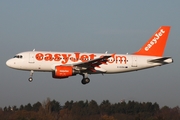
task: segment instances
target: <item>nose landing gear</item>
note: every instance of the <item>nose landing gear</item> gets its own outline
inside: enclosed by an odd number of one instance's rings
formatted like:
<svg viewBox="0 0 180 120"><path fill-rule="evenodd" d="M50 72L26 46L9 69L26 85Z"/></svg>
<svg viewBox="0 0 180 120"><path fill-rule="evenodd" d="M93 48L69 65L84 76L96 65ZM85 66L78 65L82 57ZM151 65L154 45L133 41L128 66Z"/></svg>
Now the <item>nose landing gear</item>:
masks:
<svg viewBox="0 0 180 120"><path fill-rule="evenodd" d="M30 82L34 81L33 80L33 75L34 71L32 69L30 72L30 76L28 80Z"/></svg>
<svg viewBox="0 0 180 120"><path fill-rule="evenodd" d="M30 82L34 81L33 80L33 78L31 77L27 80Z"/></svg>

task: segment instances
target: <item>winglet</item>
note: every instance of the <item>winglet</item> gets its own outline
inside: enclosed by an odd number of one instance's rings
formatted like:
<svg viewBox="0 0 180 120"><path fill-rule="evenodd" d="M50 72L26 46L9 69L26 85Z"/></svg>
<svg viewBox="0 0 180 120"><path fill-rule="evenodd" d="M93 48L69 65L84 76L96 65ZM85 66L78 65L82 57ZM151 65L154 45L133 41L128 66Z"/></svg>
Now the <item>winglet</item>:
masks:
<svg viewBox="0 0 180 120"><path fill-rule="evenodd" d="M170 29L170 26L161 26L146 43L142 46L140 50L134 53L136 55L140 55L155 56L161 56L159 57L163 56L164 51L168 37Z"/></svg>

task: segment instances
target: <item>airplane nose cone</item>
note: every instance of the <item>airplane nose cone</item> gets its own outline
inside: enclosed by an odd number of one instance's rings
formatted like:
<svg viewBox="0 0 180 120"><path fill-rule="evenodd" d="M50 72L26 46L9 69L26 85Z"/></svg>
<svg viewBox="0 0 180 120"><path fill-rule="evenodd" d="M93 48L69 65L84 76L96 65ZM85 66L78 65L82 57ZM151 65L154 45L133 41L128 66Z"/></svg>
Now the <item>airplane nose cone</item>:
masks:
<svg viewBox="0 0 180 120"><path fill-rule="evenodd" d="M12 67L13 65L13 64L12 60L8 60L7 62L6 60L6 64L8 67Z"/></svg>
<svg viewBox="0 0 180 120"><path fill-rule="evenodd" d="M10 60L6 61L6 64L9 68L10 64L10 61L8 61Z"/></svg>

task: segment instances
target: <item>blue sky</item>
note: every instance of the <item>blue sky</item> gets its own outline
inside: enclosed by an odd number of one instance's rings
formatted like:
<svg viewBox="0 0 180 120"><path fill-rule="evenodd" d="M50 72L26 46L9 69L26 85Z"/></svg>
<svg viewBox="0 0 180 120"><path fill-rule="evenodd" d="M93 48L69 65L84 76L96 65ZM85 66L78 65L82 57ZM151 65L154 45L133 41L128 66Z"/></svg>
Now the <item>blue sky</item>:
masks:
<svg viewBox="0 0 180 120"><path fill-rule="evenodd" d="M32 103L39 101L41 102L48 97L57 100L63 105L65 101L72 100L76 101L83 100L95 100L99 103L103 100L108 100L113 103L118 102L123 99L127 100L132 100L140 102L156 102L162 106L166 105L171 107L180 106L180 98L179 94L180 88L180 78L178 61L180 61L179 51L180 51L179 45L180 13L180 0L169 1L167 0L154 1L156 0L148 1L139 0L137 1L107 0L93 0L89 1L79 0L73 1L75 0L55 0L51 1L45 0L32 1L16 0L11 1L1 0L0 3L0 60L0 97L1 95L0 107L18 105ZM161 25L170 25L171 27L169 38L164 55L165 56L172 56L175 62L172 64L155 68L135 72L111 75L90 75L91 82L87 85L83 86L81 83L82 76L77 75L77 76L66 79L59 80L51 78L51 73L42 73L36 72L34 75L34 81L31 83L28 82L29 72L14 70L7 67L5 62L19 52L27 51L35 49L37 50L60 51L72 52L76 51L83 52L103 52L107 51L110 53L131 53L138 50L151 36Z"/></svg>

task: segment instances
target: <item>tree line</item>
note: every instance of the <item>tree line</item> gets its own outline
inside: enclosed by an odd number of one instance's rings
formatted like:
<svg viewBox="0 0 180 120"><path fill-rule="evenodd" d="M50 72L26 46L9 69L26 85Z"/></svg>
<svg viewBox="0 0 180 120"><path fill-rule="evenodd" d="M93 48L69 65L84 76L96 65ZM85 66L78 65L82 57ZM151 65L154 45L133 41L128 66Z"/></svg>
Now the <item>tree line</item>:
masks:
<svg viewBox="0 0 180 120"><path fill-rule="evenodd" d="M117 103L112 104L109 100L103 100L99 105L95 100L87 101L89 100L83 101L67 101L62 107L59 101L47 99L45 101L32 104L28 103L27 105L20 105L20 107L12 106L7 106L3 108L0 108L0 120L180 120L180 109L178 106L173 108L168 108L170 107L165 106L161 108L159 106L157 103L145 102L141 103L141 102L130 101L126 102L124 101Z"/></svg>

